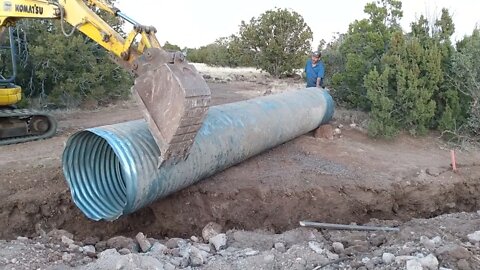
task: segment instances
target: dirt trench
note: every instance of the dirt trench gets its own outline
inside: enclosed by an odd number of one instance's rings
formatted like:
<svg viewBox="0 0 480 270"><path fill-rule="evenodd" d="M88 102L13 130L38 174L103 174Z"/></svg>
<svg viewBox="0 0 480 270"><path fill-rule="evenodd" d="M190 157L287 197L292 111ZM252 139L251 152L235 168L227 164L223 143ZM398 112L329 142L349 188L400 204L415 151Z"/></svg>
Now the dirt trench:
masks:
<svg viewBox="0 0 480 270"><path fill-rule="evenodd" d="M250 230L261 229L279 232L298 227L299 220L346 223L363 223L373 218L404 221L412 218L431 217L446 213L462 211L477 211L480 207L480 151L458 152L459 173L453 173L450 168L450 153L441 140L431 136L420 138L401 136L393 141L372 140L356 128L349 128L349 123L343 123L342 136L331 140L314 138L310 133L263 153L138 211L113 222L95 222L87 219L73 203L61 169L61 156L65 142L75 131L90 127L127 121L141 118L140 112L135 105L128 103L96 111L82 111L58 115L60 122L59 135L49 140L0 147L0 239L10 239L20 236L31 236L56 228L68 230L80 239L90 236L97 236L104 239L117 235L133 236L140 231L150 236L158 238L169 236L187 237L198 234L205 224L213 220L228 229L234 228ZM211 85L215 104L248 98L237 93L258 90L254 85L218 84Z"/></svg>
<svg viewBox="0 0 480 270"><path fill-rule="evenodd" d="M263 229L280 232L297 227L300 220L309 220L342 223L364 223L372 218L383 219L408 220L412 218L431 217L445 213L464 211L475 211L479 208L480 180L480 164L460 165L461 174L455 174L447 167L436 168L437 176L428 175L424 170L414 170L400 177L395 174L377 173L369 168L355 167L355 161L345 164L326 159L327 153L320 156L313 151L309 144L325 144L329 143L306 135L246 161L199 183L114 222L96 222L88 220L73 204L62 173L58 166L30 167L21 174L38 177L36 183L45 183L40 192L36 192L40 187L36 185L24 190L18 190L2 196L0 210L0 239L10 239L20 235L29 236L55 228L66 229L81 239L93 235L103 239L118 235L132 236L141 231L153 237L176 236L187 237L198 234L206 223L214 220L229 229L233 228L250 230ZM10 179L14 179L17 171L5 175Z"/></svg>

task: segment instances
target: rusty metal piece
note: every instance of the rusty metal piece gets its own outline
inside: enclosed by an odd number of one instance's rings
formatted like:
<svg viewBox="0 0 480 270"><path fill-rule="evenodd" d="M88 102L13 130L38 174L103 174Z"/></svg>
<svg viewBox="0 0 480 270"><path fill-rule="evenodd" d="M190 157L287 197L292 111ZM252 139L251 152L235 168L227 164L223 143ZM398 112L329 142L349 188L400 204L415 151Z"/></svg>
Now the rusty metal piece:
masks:
<svg viewBox="0 0 480 270"><path fill-rule="evenodd" d="M138 67L135 71L137 76L133 88L133 93L137 100L143 107L143 113L152 134L160 150L159 166L166 160L178 161L186 158L196 135L201 126L210 102L210 90L203 78L197 71L194 66L185 62L175 53L170 53L158 48L152 48L147 50L138 62Z"/></svg>
<svg viewBox="0 0 480 270"><path fill-rule="evenodd" d="M395 232L399 232L400 230L399 228L393 227L383 227L375 226L353 225L336 224L328 223L322 223L307 221L300 221L299 224L303 227L312 227L321 229L342 230L366 231L374 231Z"/></svg>

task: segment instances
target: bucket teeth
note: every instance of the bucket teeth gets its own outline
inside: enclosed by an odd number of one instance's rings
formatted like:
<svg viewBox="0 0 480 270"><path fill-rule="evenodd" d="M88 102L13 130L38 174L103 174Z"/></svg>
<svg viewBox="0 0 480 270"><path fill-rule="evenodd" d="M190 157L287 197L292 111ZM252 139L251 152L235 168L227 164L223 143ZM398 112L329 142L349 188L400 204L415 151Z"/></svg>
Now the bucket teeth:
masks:
<svg viewBox="0 0 480 270"><path fill-rule="evenodd" d="M207 112L210 101L210 90L203 78L197 71L194 66L182 61L176 61L167 53L160 49L149 49L148 58L141 58L133 90L138 102L142 105L144 116L161 153L159 161L160 165L166 160L178 161L186 158Z"/></svg>

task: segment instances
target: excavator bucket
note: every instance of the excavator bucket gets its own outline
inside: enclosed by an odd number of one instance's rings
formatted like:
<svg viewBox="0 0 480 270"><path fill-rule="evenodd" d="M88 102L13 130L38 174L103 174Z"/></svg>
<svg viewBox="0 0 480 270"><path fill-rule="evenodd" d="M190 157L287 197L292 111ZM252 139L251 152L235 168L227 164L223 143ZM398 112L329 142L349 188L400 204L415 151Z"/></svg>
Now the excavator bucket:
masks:
<svg viewBox="0 0 480 270"><path fill-rule="evenodd" d="M191 146L207 112L210 101L210 90L204 79L197 71L194 66L185 62L182 53L170 53L158 48L149 48L135 65L137 75L133 89L134 95L143 108L143 113L152 134L160 150L159 167L166 159L175 162L187 158Z"/></svg>

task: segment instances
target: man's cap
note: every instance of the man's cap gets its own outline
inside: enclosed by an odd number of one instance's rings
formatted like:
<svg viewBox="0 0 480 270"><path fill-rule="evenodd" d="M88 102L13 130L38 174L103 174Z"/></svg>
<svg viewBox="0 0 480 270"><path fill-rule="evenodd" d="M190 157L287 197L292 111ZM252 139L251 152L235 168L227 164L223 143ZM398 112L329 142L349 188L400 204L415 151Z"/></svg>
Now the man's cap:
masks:
<svg viewBox="0 0 480 270"><path fill-rule="evenodd" d="M319 51L313 51L312 54L313 57L321 57L321 52Z"/></svg>

